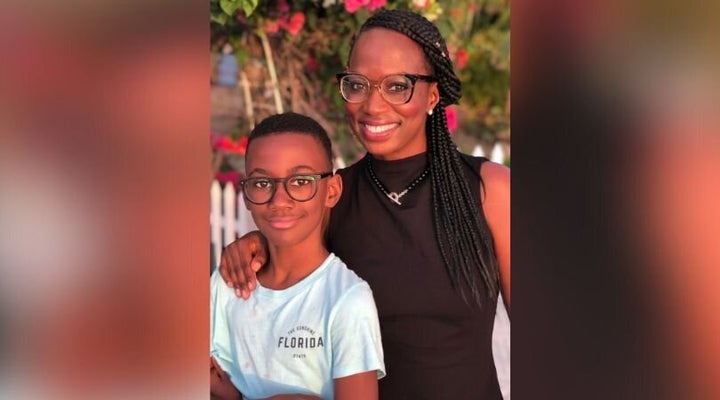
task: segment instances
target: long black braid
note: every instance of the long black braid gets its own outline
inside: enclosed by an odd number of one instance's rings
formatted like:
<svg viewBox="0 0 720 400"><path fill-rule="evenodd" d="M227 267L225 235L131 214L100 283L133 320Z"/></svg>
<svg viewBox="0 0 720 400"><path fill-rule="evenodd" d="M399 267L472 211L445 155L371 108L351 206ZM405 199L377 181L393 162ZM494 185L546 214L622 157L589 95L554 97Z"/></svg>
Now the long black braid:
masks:
<svg viewBox="0 0 720 400"><path fill-rule="evenodd" d="M438 81L440 100L426 120L426 131L432 187L433 220L437 243L452 284L466 302L468 301L462 282L466 284L474 301L481 306L483 302L475 277L476 271L480 272L489 299L493 301L497 298L499 287L499 276L491 232L477 199L463 173L463 164L456 146L450 138L445 111L446 106L457 103L460 97L461 83L456 75L444 40L435 25L417 13L401 10L381 10L369 18L360 29L355 39L366 30L379 27L396 31L409 37L422 47L427 61Z"/></svg>

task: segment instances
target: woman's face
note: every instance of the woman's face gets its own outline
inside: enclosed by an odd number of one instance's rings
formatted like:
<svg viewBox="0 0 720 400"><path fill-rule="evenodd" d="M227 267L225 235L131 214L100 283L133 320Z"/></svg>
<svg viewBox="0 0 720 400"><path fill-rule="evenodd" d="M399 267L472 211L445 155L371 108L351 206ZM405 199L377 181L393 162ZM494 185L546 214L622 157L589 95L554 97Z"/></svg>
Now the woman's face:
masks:
<svg viewBox="0 0 720 400"><path fill-rule="evenodd" d="M351 128L366 150L378 159L391 160L406 158L424 152L426 148L425 124L428 111L433 109L439 100L437 84L419 80L415 83L413 96L406 104L394 105L387 102L376 88L371 89L369 96L362 103L345 103ZM422 48L415 42L403 34L383 28L374 28L362 33L357 39L349 59L347 72L361 74L368 78L372 83L377 84L386 76L396 74L413 74L430 75L431 71L427 65Z"/></svg>

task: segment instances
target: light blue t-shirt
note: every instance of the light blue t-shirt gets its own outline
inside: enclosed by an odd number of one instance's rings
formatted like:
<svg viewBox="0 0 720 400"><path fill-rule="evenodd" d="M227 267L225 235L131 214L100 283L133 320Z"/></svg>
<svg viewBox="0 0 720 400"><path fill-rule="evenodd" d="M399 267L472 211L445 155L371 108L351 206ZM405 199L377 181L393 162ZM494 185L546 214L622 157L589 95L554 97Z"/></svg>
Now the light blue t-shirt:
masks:
<svg viewBox="0 0 720 400"><path fill-rule="evenodd" d="M211 353L230 376L233 383L247 399L268 397L273 395L293 393L314 395L326 399L333 399L333 379L368 371L377 371L378 379L386 375L377 313L370 286L352 271L333 253L318 268L300 282L284 290L272 290L258 285L248 300L240 299L224 282L217 271L211 276Z"/></svg>

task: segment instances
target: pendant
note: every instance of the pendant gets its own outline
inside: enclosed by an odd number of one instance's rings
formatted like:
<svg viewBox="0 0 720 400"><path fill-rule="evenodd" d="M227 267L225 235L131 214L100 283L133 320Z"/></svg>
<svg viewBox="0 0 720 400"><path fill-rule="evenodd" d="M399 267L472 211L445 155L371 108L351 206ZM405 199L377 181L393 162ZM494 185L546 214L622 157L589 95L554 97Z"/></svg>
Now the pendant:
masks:
<svg viewBox="0 0 720 400"><path fill-rule="evenodd" d="M386 193L387 197L395 203L399 205L402 205L400 201L399 200L402 195L398 195L397 193L393 192L389 193Z"/></svg>

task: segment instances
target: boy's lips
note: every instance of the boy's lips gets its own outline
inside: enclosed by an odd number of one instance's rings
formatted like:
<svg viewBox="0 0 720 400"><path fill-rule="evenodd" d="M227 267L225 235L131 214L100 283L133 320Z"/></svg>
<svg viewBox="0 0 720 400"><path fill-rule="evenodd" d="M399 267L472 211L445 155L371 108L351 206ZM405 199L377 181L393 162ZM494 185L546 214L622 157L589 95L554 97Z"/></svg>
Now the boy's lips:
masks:
<svg viewBox="0 0 720 400"><path fill-rule="evenodd" d="M297 222L298 218L296 217L276 217L274 218L268 218L267 221L269 225L273 228L278 229L288 229L294 226Z"/></svg>

